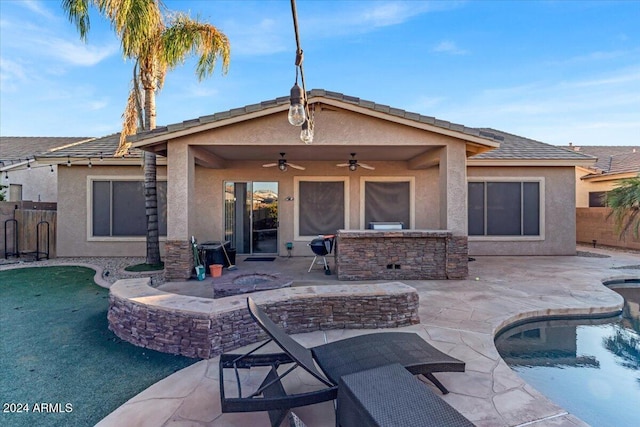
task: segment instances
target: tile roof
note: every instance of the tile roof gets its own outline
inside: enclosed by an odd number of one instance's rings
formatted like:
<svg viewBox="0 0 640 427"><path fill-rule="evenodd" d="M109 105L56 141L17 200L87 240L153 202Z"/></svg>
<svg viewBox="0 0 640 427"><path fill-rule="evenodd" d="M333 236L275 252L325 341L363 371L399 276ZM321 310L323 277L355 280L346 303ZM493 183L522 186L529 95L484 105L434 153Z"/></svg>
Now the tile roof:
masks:
<svg viewBox="0 0 640 427"><path fill-rule="evenodd" d="M597 161L593 167L597 175L625 173L632 172L640 172L640 146L580 146L570 145L563 148L597 157Z"/></svg>
<svg viewBox="0 0 640 427"><path fill-rule="evenodd" d="M481 135L491 135L495 139L500 140L500 147L471 157L469 159L478 160L490 159L511 160L590 160L594 157L575 151L569 150L542 142L489 128L480 128Z"/></svg>
<svg viewBox="0 0 640 427"><path fill-rule="evenodd" d="M42 153L40 157L52 158L65 157L98 158L101 156L105 158L113 157L119 143L120 133L115 133L99 138L95 138L55 149ZM141 150L137 149L131 149L129 153L126 157L141 157Z"/></svg>
<svg viewBox="0 0 640 427"><path fill-rule="evenodd" d="M90 137L20 137L2 136L0 139L0 160L6 163L17 162L30 158L52 149L81 141L90 139Z"/></svg>
<svg viewBox="0 0 640 427"><path fill-rule="evenodd" d="M411 112L351 96L322 89L313 89L308 92L308 98L320 97L350 104L374 111L379 112L417 122L423 123L473 136L489 139L494 139L489 135L482 135L480 130L462 125ZM203 116L178 123L158 127L153 130L132 136L131 141L142 141L146 139L177 131L185 130L218 121L240 116L278 106L289 105L289 97L287 96L252 104L211 115Z"/></svg>

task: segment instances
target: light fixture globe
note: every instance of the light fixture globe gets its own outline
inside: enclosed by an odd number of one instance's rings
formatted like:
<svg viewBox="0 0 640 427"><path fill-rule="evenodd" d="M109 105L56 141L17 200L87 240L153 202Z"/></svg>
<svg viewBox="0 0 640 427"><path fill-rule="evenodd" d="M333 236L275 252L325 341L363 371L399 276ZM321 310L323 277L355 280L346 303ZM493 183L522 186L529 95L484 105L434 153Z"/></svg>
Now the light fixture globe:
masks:
<svg viewBox="0 0 640 427"><path fill-rule="evenodd" d="M308 121L310 120L304 120L306 121L302 124L302 128L300 136L301 141L305 143L306 144L310 144L313 142L314 132L313 128L313 124Z"/></svg>
<svg viewBox="0 0 640 427"><path fill-rule="evenodd" d="M290 92L290 103L291 103L288 114L288 120L291 125L298 126L302 126L306 119L305 109L302 101L303 99L303 94L302 90L299 85L295 83Z"/></svg>

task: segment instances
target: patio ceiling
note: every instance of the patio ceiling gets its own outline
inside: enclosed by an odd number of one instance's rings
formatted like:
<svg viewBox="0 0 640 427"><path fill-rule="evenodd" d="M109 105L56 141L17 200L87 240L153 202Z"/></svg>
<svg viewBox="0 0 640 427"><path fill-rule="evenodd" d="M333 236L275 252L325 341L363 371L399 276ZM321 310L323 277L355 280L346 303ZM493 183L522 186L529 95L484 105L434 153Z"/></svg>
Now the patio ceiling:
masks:
<svg viewBox="0 0 640 427"><path fill-rule="evenodd" d="M289 160L328 161L347 161L350 157L350 153L355 152L358 160L381 161L407 161L423 153L440 148L440 146L348 146L305 145L301 144L297 146L281 145L266 146L262 145L256 146L198 146L199 148L226 160L242 160L246 161L257 160L273 160L279 158L282 152L286 153L285 157Z"/></svg>
<svg viewBox="0 0 640 427"><path fill-rule="evenodd" d="M443 146L398 146L349 146L305 145L298 145L207 145L194 145L192 148L196 159L196 163L204 167L222 169L227 168L227 162L240 161L261 161L270 162L277 161L280 157L280 153L285 153L285 158L290 161L318 161L347 162L351 157L351 153L356 153L356 158L361 161L404 161L411 162L409 168L421 168L433 166L439 163L439 150Z"/></svg>

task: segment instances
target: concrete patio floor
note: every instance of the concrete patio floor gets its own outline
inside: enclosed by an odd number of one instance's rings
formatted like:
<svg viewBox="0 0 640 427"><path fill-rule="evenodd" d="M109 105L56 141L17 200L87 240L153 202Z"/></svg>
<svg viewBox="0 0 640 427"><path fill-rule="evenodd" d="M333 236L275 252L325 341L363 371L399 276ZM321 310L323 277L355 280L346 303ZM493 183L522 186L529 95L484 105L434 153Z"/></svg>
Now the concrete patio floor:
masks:
<svg viewBox="0 0 640 427"><path fill-rule="evenodd" d="M585 426L584 422L549 400L517 376L501 359L494 345L495 332L514 321L540 316L602 314L619 311L623 302L622 297L602 285L602 280L640 277L640 254L587 248L578 248L593 254L601 254L609 257L579 256L547 257L479 257L469 264L468 280L404 281L417 289L420 297L420 324L395 330L416 332L435 347L466 362L466 372L436 374L451 392L443 398L478 426ZM133 398L100 422L97 426L216 426L269 426L267 413L221 413L218 374L218 358L201 361L166 378ZM338 284L334 276L325 276L320 268L307 274L311 259L280 258L270 263L238 262L238 274L256 271L267 272L280 267L281 274L290 274L296 284ZM329 402L293 410L310 427L335 425L333 403ZM372 332L368 330L333 330L294 335L295 339L308 347L350 336ZM167 283L159 288L203 296L210 291L212 281L208 278L203 282ZM298 368L285 386L297 390L311 390L317 385ZM257 387L263 378L254 374L243 377L243 388Z"/></svg>

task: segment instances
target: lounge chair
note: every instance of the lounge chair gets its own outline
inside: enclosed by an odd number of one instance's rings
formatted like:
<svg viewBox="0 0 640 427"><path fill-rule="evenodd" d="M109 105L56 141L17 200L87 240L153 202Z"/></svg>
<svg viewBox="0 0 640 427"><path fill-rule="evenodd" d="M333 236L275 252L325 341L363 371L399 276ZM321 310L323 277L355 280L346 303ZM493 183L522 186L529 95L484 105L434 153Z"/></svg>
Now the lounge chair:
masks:
<svg viewBox="0 0 640 427"><path fill-rule="evenodd" d="M219 365L221 406L222 412L243 412L268 411L273 427L281 423L290 408L309 405L335 399L337 396L338 384L342 376L394 363L398 363L414 375L422 374L444 393L448 393L447 389L434 377L433 372L464 372L465 363L438 350L414 333L394 332L385 332L362 335L322 345L309 349L298 343L268 317L266 313L259 308L252 299L247 298L249 314L266 333L271 338L246 354L221 354ZM327 387L316 391L287 395L280 380L299 366ZM256 391L243 397L238 369L248 369L259 366L272 368ZM237 382L238 397L226 397L224 386L224 369L234 369ZM273 340L283 351L282 353L256 354L256 351L262 348ZM282 373L277 372L282 364L294 364Z"/></svg>

